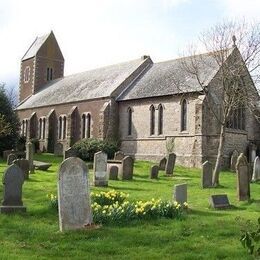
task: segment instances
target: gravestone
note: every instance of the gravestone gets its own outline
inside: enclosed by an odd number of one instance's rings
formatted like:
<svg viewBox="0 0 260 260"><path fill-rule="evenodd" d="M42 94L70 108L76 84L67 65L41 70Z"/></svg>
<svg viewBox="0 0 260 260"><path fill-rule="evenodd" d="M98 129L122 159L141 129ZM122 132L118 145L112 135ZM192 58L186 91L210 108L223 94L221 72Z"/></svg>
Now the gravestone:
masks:
<svg viewBox="0 0 260 260"><path fill-rule="evenodd" d="M24 179L27 180L29 179L29 161L25 159L17 159L16 161L15 159L13 163L16 165L23 171L24 175Z"/></svg>
<svg viewBox="0 0 260 260"><path fill-rule="evenodd" d="M76 150L71 147L70 148L64 151L64 158L63 156L64 160L70 157L77 157L77 155Z"/></svg>
<svg viewBox="0 0 260 260"><path fill-rule="evenodd" d="M77 158L71 157L62 162L58 174L58 195L59 217L59 221L60 231L85 228L91 225L93 220L92 213L90 197L90 193L88 177L88 169L85 163L81 159Z"/></svg>
<svg viewBox="0 0 260 260"><path fill-rule="evenodd" d="M123 160L123 159L125 156L123 152L121 151L117 151L114 155L114 160Z"/></svg>
<svg viewBox="0 0 260 260"><path fill-rule="evenodd" d="M247 158L243 155L245 154L241 153L238 158L236 166L237 180L237 190L238 200L241 201L247 200L250 199L250 185L251 177L249 172Z"/></svg>
<svg viewBox="0 0 260 260"><path fill-rule="evenodd" d="M33 156L33 144L30 142L29 141L26 145L26 158L29 162L29 168L30 174L34 173L34 169Z"/></svg>
<svg viewBox="0 0 260 260"><path fill-rule="evenodd" d="M122 161L122 175L120 176L122 180L132 180L133 178L133 160L130 156L126 156Z"/></svg>
<svg viewBox="0 0 260 260"><path fill-rule="evenodd" d="M150 179L157 179L158 178L159 166L155 165L153 165L150 170Z"/></svg>
<svg viewBox="0 0 260 260"><path fill-rule="evenodd" d="M159 170L165 170L166 165L167 161L166 157L165 157L161 159L159 163Z"/></svg>
<svg viewBox="0 0 260 260"><path fill-rule="evenodd" d="M7 168L4 173L3 178L3 182L4 186L3 193L4 198L3 199L2 205L0 208L0 212L3 213L10 213L20 211L26 212L26 208L23 204L22 199L22 186L24 182L24 174L20 168L17 165L13 164Z"/></svg>
<svg viewBox="0 0 260 260"><path fill-rule="evenodd" d="M226 209L231 207L230 203L229 202L228 198L226 194L221 194L217 195L211 195L209 200L210 204L211 207L217 209Z"/></svg>
<svg viewBox="0 0 260 260"><path fill-rule="evenodd" d="M118 180L118 167L116 166L111 166L109 169L109 179L112 180Z"/></svg>
<svg viewBox="0 0 260 260"><path fill-rule="evenodd" d="M184 204L182 203L187 202L187 185L186 183L184 184L178 184L174 186L174 201L178 202L180 204Z"/></svg>
<svg viewBox="0 0 260 260"><path fill-rule="evenodd" d="M54 154L59 156L63 156L64 148L62 143L57 143L54 148Z"/></svg>
<svg viewBox="0 0 260 260"><path fill-rule="evenodd" d="M94 176L94 186L108 186L108 182L107 165L107 154L101 151L94 154L94 173L93 178Z"/></svg>
<svg viewBox="0 0 260 260"><path fill-rule="evenodd" d="M13 162L13 161L17 159L17 155L13 152L11 153L7 156L7 165L11 165Z"/></svg>
<svg viewBox="0 0 260 260"><path fill-rule="evenodd" d="M3 152L3 160L7 160L8 155L12 153L13 150L6 150L4 151Z"/></svg>
<svg viewBox="0 0 260 260"><path fill-rule="evenodd" d="M254 161L253 172L252 181L259 181L260 179L260 158L257 156Z"/></svg>
<svg viewBox="0 0 260 260"><path fill-rule="evenodd" d="M213 172L212 163L208 161L205 161L202 165L202 188L207 188L212 187L212 180Z"/></svg>
<svg viewBox="0 0 260 260"><path fill-rule="evenodd" d="M175 167L176 155L175 153L170 153L168 156L168 157L165 169L167 175L173 175L174 167Z"/></svg>
<svg viewBox="0 0 260 260"><path fill-rule="evenodd" d="M35 168L39 170L46 171L53 165L50 163L43 162L39 161L34 161L36 160L33 161L34 167Z"/></svg>
<svg viewBox="0 0 260 260"><path fill-rule="evenodd" d="M239 154L237 150L234 150L231 156L230 170L234 172L236 171L236 165Z"/></svg>

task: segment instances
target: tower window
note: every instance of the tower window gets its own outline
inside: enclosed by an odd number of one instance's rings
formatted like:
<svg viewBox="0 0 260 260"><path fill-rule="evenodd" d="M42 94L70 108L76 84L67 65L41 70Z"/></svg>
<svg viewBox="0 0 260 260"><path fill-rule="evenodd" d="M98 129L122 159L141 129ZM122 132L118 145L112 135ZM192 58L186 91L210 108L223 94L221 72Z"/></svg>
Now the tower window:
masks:
<svg viewBox="0 0 260 260"><path fill-rule="evenodd" d="M53 79L53 68L47 67L47 81L49 81Z"/></svg>

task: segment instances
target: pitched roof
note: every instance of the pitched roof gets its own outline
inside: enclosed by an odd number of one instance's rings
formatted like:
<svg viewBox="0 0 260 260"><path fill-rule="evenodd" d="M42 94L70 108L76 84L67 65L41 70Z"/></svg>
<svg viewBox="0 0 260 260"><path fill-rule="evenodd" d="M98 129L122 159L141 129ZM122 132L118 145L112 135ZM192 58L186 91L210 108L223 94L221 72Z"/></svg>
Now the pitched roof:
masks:
<svg viewBox="0 0 260 260"><path fill-rule="evenodd" d="M134 60L101 68L80 73L68 76L52 81L45 85L41 91L30 97L17 107L17 110L52 105L98 98L108 97L142 64L147 60L141 58L141 59Z"/></svg>
<svg viewBox="0 0 260 260"><path fill-rule="evenodd" d="M196 59L196 64L198 64L199 70L199 77L204 86L207 86L213 78L219 69L219 66L216 61L216 58L213 57L216 53L209 53L177 59L163 62L155 63L151 66L149 70L125 91L122 95L118 97L118 101L144 98L161 96L172 95L182 93L203 91L197 80L195 76L192 75L183 68L183 64L190 64L192 60ZM227 51L227 56L231 53L231 49Z"/></svg>
<svg viewBox="0 0 260 260"><path fill-rule="evenodd" d="M38 51L47 39L51 33L51 32L48 34L44 35L40 37L36 37L35 41L32 44L26 52L24 56L22 57L22 61L29 59L33 57L37 54Z"/></svg>

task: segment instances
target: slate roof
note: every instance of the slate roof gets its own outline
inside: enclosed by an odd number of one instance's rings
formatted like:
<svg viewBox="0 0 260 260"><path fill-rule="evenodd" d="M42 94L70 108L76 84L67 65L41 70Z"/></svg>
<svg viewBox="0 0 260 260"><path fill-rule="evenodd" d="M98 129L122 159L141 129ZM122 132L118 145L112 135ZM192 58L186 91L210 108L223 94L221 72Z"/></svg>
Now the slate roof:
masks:
<svg viewBox="0 0 260 260"><path fill-rule="evenodd" d="M117 100L119 101L152 97L172 95L181 93L185 93L203 91L197 80L195 76L193 76L184 69L183 68L183 64L190 64L191 60L191 57L185 57L179 59L171 60L152 64L149 70L133 84L128 89L128 90L121 94ZM218 65L215 58L213 58L213 54L216 55L216 51L215 53L209 53L193 56L192 58L197 60L196 64L199 64L199 77L204 86L207 86L213 78L219 69ZM233 49L229 49L226 56L230 55Z"/></svg>
<svg viewBox="0 0 260 260"><path fill-rule="evenodd" d="M138 59L105 67L76 74L54 80L44 86L42 90L30 97L18 106L16 110L52 105L85 100L105 97L109 97L125 79L129 77L145 60L143 59Z"/></svg>
<svg viewBox="0 0 260 260"><path fill-rule="evenodd" d="M22 61L29 59L35 56L43 44L47 39L51 33L44 35L40 37L36 37L35 41L34 41L25 54L22 58Z"/></svg>

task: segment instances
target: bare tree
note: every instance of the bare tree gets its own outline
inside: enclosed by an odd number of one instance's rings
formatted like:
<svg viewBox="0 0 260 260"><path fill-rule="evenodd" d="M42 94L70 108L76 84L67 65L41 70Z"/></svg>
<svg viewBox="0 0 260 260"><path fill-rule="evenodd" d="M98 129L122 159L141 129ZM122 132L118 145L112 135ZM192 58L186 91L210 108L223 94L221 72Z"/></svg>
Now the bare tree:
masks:
<svg viewBox="0 0 260 260"><path fill-rule="evenodd" d="M206 98L207 106L220 126L219 141L216 160L213 175L213 186L219 185L219 178L220 168L223 160L224 148L226 133L226 129L229 125L231 117L237 114L242 117L245 117L244 112L245 108L253 112L257 112L257 102L259 98L256 87L260 81L260 76L259 72L260 66L260 23L254 23L250 24L245 21L226 21L211 28L200 36L200 42L207 53L207 58L203 55L198 55L195 47L188 49L189 57L182 60L182 68L188 74L196 80ZM209 85L207 70L215 71L214 82L214 87ZM217 103L214 99L214 96L217 96ZM245 126L241 125L242 129Z"/></svg>

